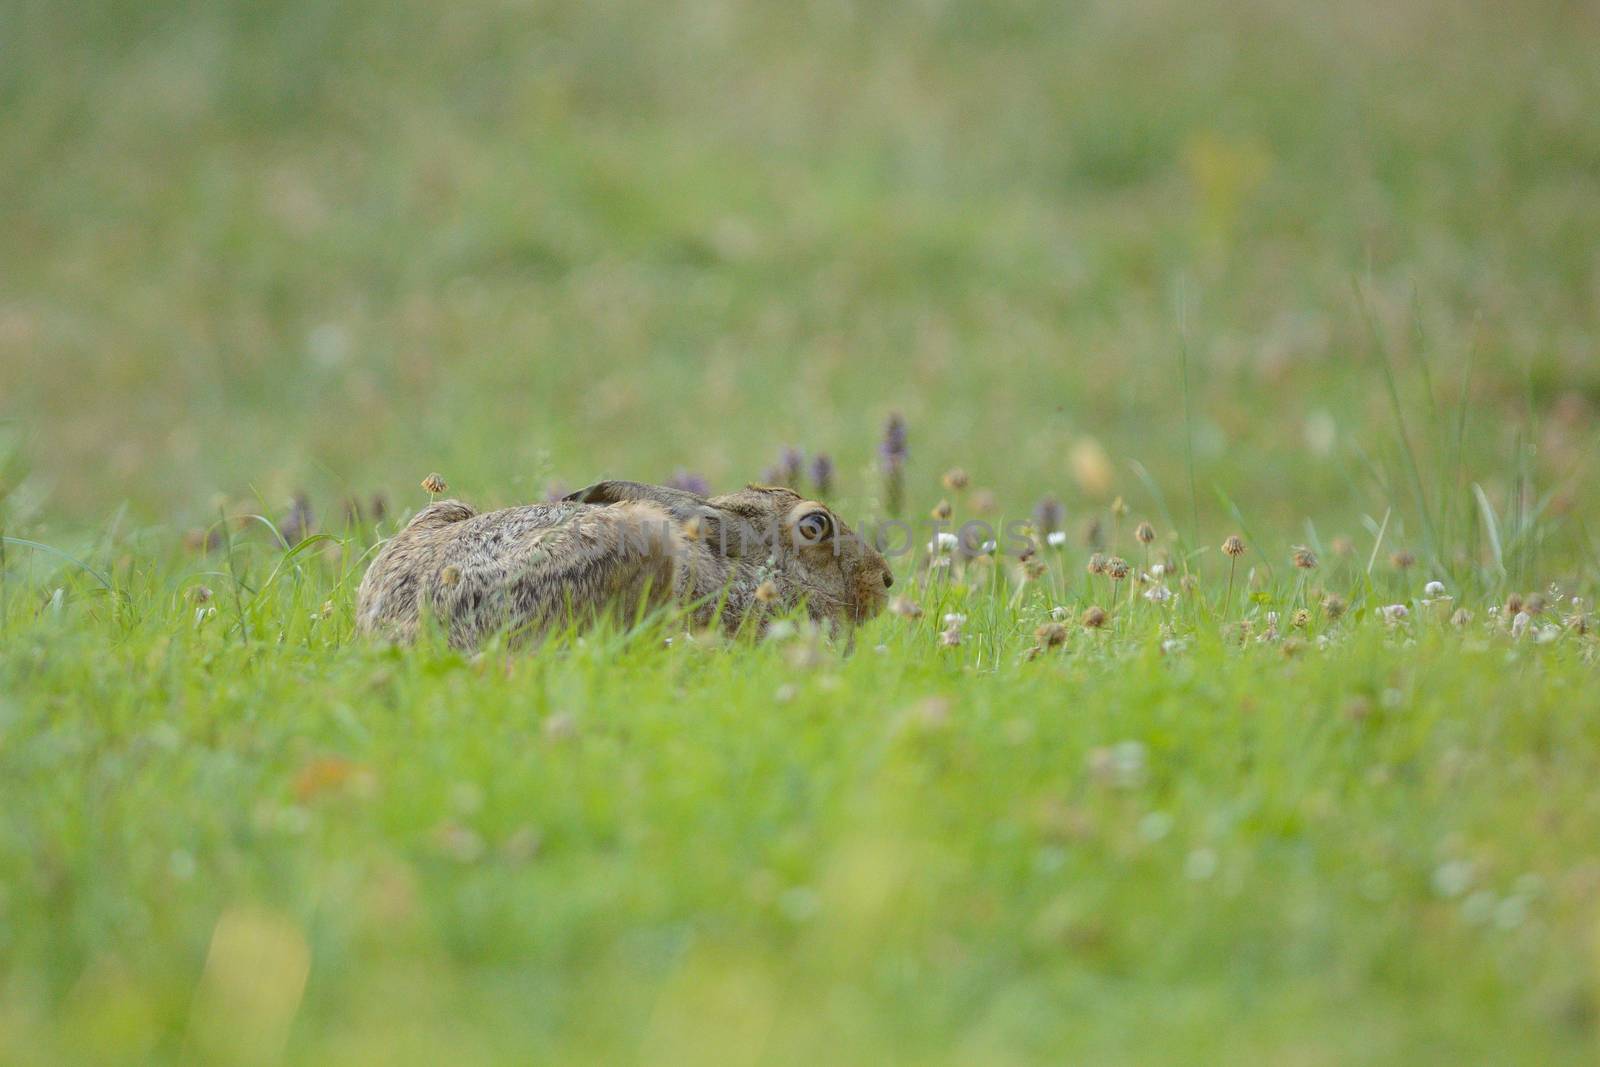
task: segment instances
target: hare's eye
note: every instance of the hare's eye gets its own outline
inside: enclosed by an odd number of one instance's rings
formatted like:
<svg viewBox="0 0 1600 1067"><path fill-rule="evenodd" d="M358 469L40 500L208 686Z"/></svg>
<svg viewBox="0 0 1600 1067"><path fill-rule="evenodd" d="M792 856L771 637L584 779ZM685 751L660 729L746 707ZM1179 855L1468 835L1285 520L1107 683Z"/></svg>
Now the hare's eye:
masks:
<svg viewBox="0 0 1600 1067"><path fill-rule="evenodd" d="M831 518L827 513L820 511L813 511L802 516L796 524L797 533L805 542L814 544L822 541L828 536L832 528Z"/></svg>

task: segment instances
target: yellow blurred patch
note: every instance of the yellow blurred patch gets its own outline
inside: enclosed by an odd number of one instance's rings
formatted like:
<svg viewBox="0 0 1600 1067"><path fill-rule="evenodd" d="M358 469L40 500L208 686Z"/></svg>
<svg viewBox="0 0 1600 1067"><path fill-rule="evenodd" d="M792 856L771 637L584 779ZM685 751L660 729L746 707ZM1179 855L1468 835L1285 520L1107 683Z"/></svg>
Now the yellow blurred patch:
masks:
<svg viewBox="0 0 1600 1067"><path fill-rule="evenodd" d="M214 928L205 966L197 988L189 1024L188 1047L200 1060L224 1064L268 1064L280 1061L304 991L311 963L310 949L300 928L289 917L263 909L237 906L222 913Z"/></svg>
<svg viewBox="0 0 1600 1067"><path fill-rule="evenodd" d="M1069 454L1069 462L1073 476L1085 494L1091 497L1102 498L1110 493L1114 479L1114 472L1110 458L1101 444L1093 437L1083 437L1073 444Z"/></svg>
<svg viewBox="0 0 1600 1067"><path fill-rule="evenodd" d="M1232 138L1218 132L1206 130L1195 133L1188 139L1183 156L1184 168L1198 200L1198 221L1203 233L1225 242L1230 238L1236 226L1243 203L1270 175L1273 165L1271 153L1255 139Z"/></svg>

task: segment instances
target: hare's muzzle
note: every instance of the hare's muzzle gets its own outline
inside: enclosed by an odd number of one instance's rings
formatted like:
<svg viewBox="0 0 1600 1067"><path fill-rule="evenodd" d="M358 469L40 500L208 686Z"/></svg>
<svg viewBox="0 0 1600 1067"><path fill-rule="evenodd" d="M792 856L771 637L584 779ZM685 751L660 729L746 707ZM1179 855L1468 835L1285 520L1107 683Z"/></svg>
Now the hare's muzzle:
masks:
<svg viewBox="0 0 1600 1067"><path fill-rule="evenodd" d="M887 591L893 584L893 576L886 563L880 560L874 565L865 566L857 573L855 602L853 606L853 622L864 623L882 612L887 603Z"/></svg>

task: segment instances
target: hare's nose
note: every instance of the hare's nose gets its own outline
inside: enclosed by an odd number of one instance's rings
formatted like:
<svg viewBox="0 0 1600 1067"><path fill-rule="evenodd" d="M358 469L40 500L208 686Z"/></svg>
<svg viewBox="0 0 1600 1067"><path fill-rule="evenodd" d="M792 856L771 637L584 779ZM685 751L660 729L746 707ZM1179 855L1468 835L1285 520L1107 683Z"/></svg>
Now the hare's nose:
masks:
<svg viewBox="0 0 1600 1067"><path fill-rule="evenodd" d="M892 573L885 571L883 575L883 583L886 589L893 586L894 579Z"/></svg>

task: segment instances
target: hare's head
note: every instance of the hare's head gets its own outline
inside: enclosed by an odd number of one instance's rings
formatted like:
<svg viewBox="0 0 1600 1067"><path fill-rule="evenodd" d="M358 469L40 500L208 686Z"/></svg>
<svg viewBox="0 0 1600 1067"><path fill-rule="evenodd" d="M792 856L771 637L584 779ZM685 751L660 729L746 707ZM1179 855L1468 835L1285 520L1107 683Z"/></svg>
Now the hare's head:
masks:
<svg viewBox="0 0 1600 1067"><path fill-rule="evenodd" d="M869 620L882 610L894 578L884 558L822 502L806 499L788 488L750 485L743 490L708 499L707 504L721 516L721 542L730 545L729 552L747 559L756 553L765 553L760 563L771 572L769 577L785 604L804 603L811 617L819 621L828 620L849 625Z"/></svg>
<svg viewBox="0 0 1600 1067"><path fill-rule="evenodd" d="M601 482L570 495L567 499L596 505L646 500L665 509L685 530L690 541L726 564L726 581L755 588L769 582L781 606L804 606L813 619L851 625L869 620L883 610L893 578L885 559L822 503L804 498L788 488L752 485L734 493L707 497L668 487L613 481Z"/></svg>

